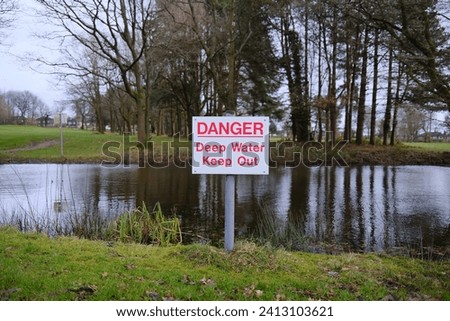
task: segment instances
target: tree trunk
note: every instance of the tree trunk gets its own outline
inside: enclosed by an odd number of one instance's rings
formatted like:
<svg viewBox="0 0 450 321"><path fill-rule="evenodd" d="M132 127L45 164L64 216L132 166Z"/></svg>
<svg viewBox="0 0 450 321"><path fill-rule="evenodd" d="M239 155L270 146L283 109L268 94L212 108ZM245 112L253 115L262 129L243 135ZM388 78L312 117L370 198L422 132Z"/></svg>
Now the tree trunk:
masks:
<svg viewBox="0 0 450 321"><path fill-rule="evenodd" d="M389 47L389 58L388 73L387 96L385 115L383 126L383 145L387 145L387 142L391 127L391 121L392 99L392 85L393 53L393 49Z"/></svg>
<svg viewBox="0 0 450 321"><path fill-rule="evenodd" d="M345 53L345 82L346 94L345 107L344 130L344 140L351 141L351 103L352 105L351 82L352 75L351 72L351 58L352 56L351 51L350 28L347 20L346 26L346 30Z"/></svg>
<svg viewBox="0 0 450 321"><path fill-rule="evenodd" d="M236 99L235 88L236 78L235 74L236 64L236 57L235 46L236 48L235 39L234 27L235 19L234 20L235 12L235 7L234 0L231 0L231 7L229 11L229 23L228 27L229 39L228 64L228 78L227 103L226 110L232 111L232 112L236 113Z"/></svg>
<svg viewBox="0 0 450 321"><path fill-rule="evenodd" d="M136 101L137 105L137 134L138 140L140 147L145 148L146 144L147 137L146 128L146 117L145 102L138 98Z"/></svg>
<svg viewBox="0 0 450 321"><path fill-rule="evenodd" d="M136 103L137 130L138 144L139 149L146 149L147 145L146 146L148 135L148 112L146 94L146 90L143 84L142 72L139 64L135 64L132 69L133 74L135 83L134 86L134 92L129 80L126 76L123 77L124 81L128 81L127 91L128 91L130 95L133 94L133 97ZM140 158L144 157L144 153L139 153ZM143 162L143 159L139 160Z"/></svg>
<svg viewBox="0 0 450 321"><path fill-rule="evenodd" d="M393 118L391 135L390 140L390 144L392 147L395 143L395 139L397 124L398 109L401 101L400 95L400 91L402 71L402 66L400 62L398 64L398 72L396 85L396 89L394 101L394 107Z"/></svg>
<svg viewBox="0 0 450 321"><path fill-rule="evenodd" d="M332 39L332 63L331 78L329 81L330 86L328 95L329 103L330 128L331 136L331 143L334 147L336 141L337 127L336 129L337 121L336 96L336 88L337 66L337 27L337 9L335 6L333 14Z"/></svg>
<svg viewBox="0 0 450 321"><path fill-rule="evenodd" d="M378 51L379 45L378 41L379 37L379 30L375 28L374 47L374 53L373 82L372 105L371 111L370 132L370 144L375 146L376 128L376 114L377 102L378 80Z"/></svg>
<svg viewBox="0 0 450 321"><path fill-rule="evenodd" d="M363 141L364 124L365 116L366 89L367 85L367 74L368 52L369 32L369 28L366 26L365 30L362 57L362 65L361 76L360 91L358 105L357 127L356 138L356 144L361 145Z"/></svg>
<svg viewBox="0 0 450 321"><path fill-rule="evenodd" d="M305 41L304 50L304 85L303 83L304 92L303 99L304 97L303 107L304 111L303 116L305 118L303 127L305 127L303 138L305 142L311 139L311 130L310 125L311 127L310 120L311 116L309 90L309 65L308 67L309 59L309 10L308 3L309 2L305 1L305 10L304 43Z"/></svg>
<svg viewBox="0 0 450 321"><path fill-rule="evenodd" d="M321 102L322 94L322 85L323 87L322 78L322 43L321 38L322 28L322 23L319 19L318 42L318 91L317 100L319 103L317 104L318 130L319 128L318 137L318 142L321 143L323 138L323 133L322 106Z"/></svg>
<svg viewBox="0 0 450 321"><path fill-rule="evenodd" d="M92 102L94 109L96 117L96 121L97 131L102 134L105 132L105 127L103 118L102 107L102 97L100 91L100 87L99 80L95 79L93 84L94 88L94 94L93 92Z"/></svg>
<svg viewBox="0 0 450 321"><path fill-rule="evenodd" d="M357 53L358 49L356 47L354 50L354 54L352 66L352 72L350 92L349 114L348 121L348 131L349 129L348 136L348 142L352 143L353 137L353 132L352 128L353 118L353 105L355 100L356 84L358 64Z"/></svg>

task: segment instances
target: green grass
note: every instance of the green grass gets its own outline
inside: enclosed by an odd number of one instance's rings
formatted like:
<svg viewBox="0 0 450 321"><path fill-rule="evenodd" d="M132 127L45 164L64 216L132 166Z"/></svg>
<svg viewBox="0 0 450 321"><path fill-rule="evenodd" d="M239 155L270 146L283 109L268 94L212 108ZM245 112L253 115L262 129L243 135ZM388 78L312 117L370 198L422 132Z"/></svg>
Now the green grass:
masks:
<svg viewBox="0 0 450 321"><path fill-rule="evenodd" d="M46 140L50 140L59 138L59 133L56 129L52 128L43 128L31 126L22 126L4 125L0 125L0 151L3 151L22 147L36 143L42 142Z"/></svg>
<svg viewBox="0 0 450 321"><path fill-rule="evenodd" d="M420 149L424 151L443 152L450 152L450 143L444 142L434 142L430 143L420 142L413 142L409 143L403 143L403 145Z"/></svg>
<svg viewBox="0 0 450 321"><path fill-rule="evenodd" d="M122 140L121 136L114 134L100 134L90 131L66 128L63 129L64 157L61 157L60 136L59 128L45 128L34 126L23 126L5 125L0 127L0 158L7 159L7 158L18 161L23 160L58 161L65 159L73 161L94 160L102 159L102 154L101 147L105 142L113 140ZM32 146L45 142L51 142L50 146L36 149ZM16 149L27 149L25 150L14 150Z"/></svg>
<svg viewBox="0 0 450 321"><path fill-rule="evenodd" d="M14 300L150 300L154 299L199 300L380 300L389 296L399 300L417 299L422 300L450 300L450 261L433 262L371 254L353 254L327 255L284 251L257 246L252 243L237 243L235 251L229 253L214 247L196 244L184 246L163 247L93 241L68 237L49 238L41 234L31 233L21 233L12 228L0 228L0 298Z"/></svg>
<svg viewBox="0 0 450 321"><path fill-rule="evenodd" d="M110 133L102 134L92 131L67 128L63 128L63 151L64 157L61 157L60 136L60 129L52 127L46 128L35 126L2 125L0 128L0 161L19 161L59 162L63 161L74 162L98 162L111 160L103 154L102 149L103 145L108 142L116 142L123 144L124 138L122 135ZM131 153L131 159L134 160L137 154L137 148L135 148L137 140L135 136L131 136L129 139L128 149ZM155 143L156 149L160 148L162 142L173 140L166 137L155 137L151 140ZM36 148L36 144L44 142L50 142L50 146L46 146L42 148ZM118 152L122 155L122 144L120 148L112 147L109 149L114 152Z"/></svg>

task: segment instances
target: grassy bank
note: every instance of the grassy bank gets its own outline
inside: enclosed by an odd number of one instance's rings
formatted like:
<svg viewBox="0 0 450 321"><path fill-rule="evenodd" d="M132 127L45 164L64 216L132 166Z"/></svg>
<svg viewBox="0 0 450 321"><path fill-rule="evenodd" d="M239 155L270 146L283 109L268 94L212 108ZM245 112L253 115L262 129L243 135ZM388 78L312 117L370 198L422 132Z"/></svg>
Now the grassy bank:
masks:
<svg viewBox="0 0 450 321"><path fill-rule="evenodd" d="M362 164L367 165L439 165L450 166L450 143L399 143L395 146L367 145L358 146L356 145L347 145L342 152L343 158L351 165L358 165Z"/></svg>
<svg viewBox="0 0 450 321"><path fill-rule="evenodd" d="M61 153L60 134L59 128L43 128L35 126L25 126L3 125L0 128L0 163L41 162L58 163L62 162L77 163L99 163L103 161L137 163L138 157L138 151L136 147L136 137L132 136L127 138L117 134L99 134L92 131L64 128L63 133L63 157ZM393 146L376 146L366 145L358 146L351 144L346 145L340 152L345 162L352 165L359 164L382 165L445 165L450 166L450 143L410 143ZM150 164L154 160L173 157L175 149L170 147L178 146L185 147L180 150L181 157L174 157L182 160L188 153L190 146L189 141L174 142L174 138L166 137L153 137L149 142L153 143L152 156L146 155L145 161ZM282 165L284 161L295 160L293 153L305 152L307 150L288 142L278 141L273 143L277 148L272 149L272 159ZM302 155L303 159L312 159L323 158L324 149L318 151L317 155ZM313 148L310 152L316 152Z"/></svg>
<svg viewBox="0 0 450 321"><path fill-rule="evenodd" d="M424 151L439 152L449 152L450 154L450 143L442 142L432 142L426 143L428 142L412 142L408 143L403 143L403 145L414 148L418 150Z"/></svg>
<svg viewBox="0 0 450 321"><path fill-rule="evenodd" d="M450 300L450 261L432 262L371 254L356 254L324 255L282 251L257 246L251 243L238 243L235 252L227 253L220 249L205 245L161 247L91 241L67 237L49 238L41 234L30 233L24 234L10 228L0 228L0 295L2 299L19 300L322 300Z"/></svg>

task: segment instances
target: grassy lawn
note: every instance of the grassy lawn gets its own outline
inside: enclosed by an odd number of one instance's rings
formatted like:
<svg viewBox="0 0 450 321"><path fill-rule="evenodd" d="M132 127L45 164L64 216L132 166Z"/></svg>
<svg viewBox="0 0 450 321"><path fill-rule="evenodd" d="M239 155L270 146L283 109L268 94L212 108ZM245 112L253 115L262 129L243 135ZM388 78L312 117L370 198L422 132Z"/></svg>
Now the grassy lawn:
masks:
<svg viewBox="0 0 450 321"><path fill-rule="evenodd" d="M196 244L184 246L163 247L93 241L68 237L49 238L41 234L30 233L24 234L12 228L0 228L0 295L2 299L21 300L159 300L167 299L186 300L380 300L388 298L398 300L450 300L450 261L432 262L400 257L393 257L371 254L351 254L331 255L291 252L256 246L252 243L238 243L235 251L228 253L214 247Z"/></svg>
<svg viewBox="0 0 450 321"><path fill-rule="evenodd" d="M59 128L44 128L36 126L22 126L6 125L0 127L0 157L5 158L10 158L14 160L22 160L26 159L48 161L56 161L61 160L60 133ZM75 129L63 128L64 157L69 160L75 161L80 160L93 160L102 158L101 150L101 146L108 141L121 139L121 136L114 134L101 134L91 131L84 131Z"/></svg>
<svg viewBox="0 0 450 321"><path fill-rule="evenodd" d="M59 131L54 128L44 128L33 126L24 126L4 125L0 125L0 151L3 151L22 147L36 143L42 142L46 140L54 140L59 138Z"/></svg>
<svg viewBox="0 0 450 321"><path fill-rule="evenodd" d="M439 143L441 142L424 143L426 142L413 142L411 143L403 143L403 145L407 145L406 146L420 149L424 151L443 152L450 152L450 143L445 142Z"/></svg>
<svg viewBox="0 0 450 321"><path fill-rule="evenodd" d="M0 160L25 161L25 160L47 162L57 162L61 161L78 162L99 162L103 160L109 160L102 152L103 145L108 142L115 142L122 143L124 139L123 135L107 133L102 134L92 131L67 128L63 128L63 147L64 157L61 157L60 136L60 132L59 128L44 128L36 126L26 126L4 125L0 127ZM136 143L137 139L134 135L129 138L129 143L131 154L137 154ZM157 137L151 140L156 143L155 146L159 147L161 142L168 137ZM121 150L113 147L119 145L115 145L111 148L112 152Z"/></svg>
<svg viewBox="0 0 450 321"><path fill-rule="evenodd" d="M0 128L0 161L18 161L61 162L61 161L76 162L91 162L112 161L102 151L105 143L112 143L107 145L111 155L123 154L123 147L125 147L125 151L129 152L131 161L136 161L138 153L136 136L131 136L126 138L122 135L111 133L100 134L94 131L68 128L63 128L63 151L64 157L61 157L60 129L52 127L46 128L35 126L2 125ZM168 147L180 146L185 148L180 151L186 154L191 142L182 139L180 142L174 142L175 139L163 136L154 137L148 141L153 143L153 152L158 156L172 154Z"/></svg>

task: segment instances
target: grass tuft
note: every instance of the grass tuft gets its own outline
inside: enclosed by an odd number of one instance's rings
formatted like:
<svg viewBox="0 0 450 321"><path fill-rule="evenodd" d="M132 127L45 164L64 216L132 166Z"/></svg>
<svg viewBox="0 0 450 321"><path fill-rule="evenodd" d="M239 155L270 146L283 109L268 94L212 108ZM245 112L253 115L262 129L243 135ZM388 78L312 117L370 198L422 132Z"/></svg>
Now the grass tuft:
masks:
<svg viewBox="0 0 450 321"><path fill-rule="evenodd" d="M124 213L109 225L107 231L108 239L116 240L127 243L134 242L144 244L153 244L161 246L167 246L182 243L182 236L180 222L177 217L167 218L163 213L160 204L156 203L151 213L144 202L142 207Z"/></svg>
<svg viewBox="0 0 450 321"><path fill-rule="evenodd" d="M265 205L259 205L256 212L256 226L253 232L252 239L260 245L268 245L277 248L282 248L290 250L297 250L305 248L306 241L302 227L302 222L298 220L294 221L290 220L286 222L281 222L274 211L269 207ZM297 215L294 217L304 217L303 215Z"/></svg>

